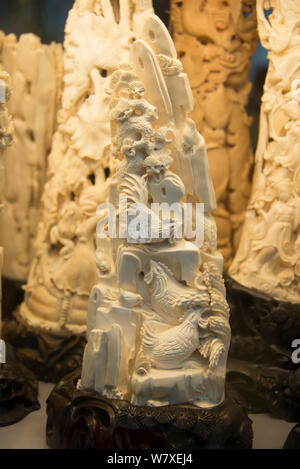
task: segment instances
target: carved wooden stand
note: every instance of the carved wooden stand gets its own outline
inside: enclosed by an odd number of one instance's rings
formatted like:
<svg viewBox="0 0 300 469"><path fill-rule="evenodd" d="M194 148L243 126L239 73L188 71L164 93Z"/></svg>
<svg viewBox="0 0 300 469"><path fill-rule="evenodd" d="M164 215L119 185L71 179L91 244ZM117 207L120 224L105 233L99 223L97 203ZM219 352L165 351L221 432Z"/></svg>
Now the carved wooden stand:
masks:
<svg viewBox="0 0 300 469"><path fill-rule="evenodd" d="M233 448L250 449L252 445L252 426L244 407L232 396L228 397L224 403L214 409L202 409L192 406L181 405L160 407L152 407L134 406L127 401L107 399L93 392L80 391L75 388L80 376L80 369L62 380L51 393L47 402L47 442L51 449L166 449Z"/></svg>
<svg viewBox="0 0 300 469"><path fill-rule="evenodd" d="M0 427L14 424L22 419L31 412L39 409L40 405L38 401L38 384L33 374L18 362L11 347L7 345L7 363L0 366Z"/></svg>
<svg viewBox="0 0 300 469"><path fill-rule="evenodd" d="M231 358L228 363L227 380L244 399L248 407L249 412L269 412L277 417L292 421L300 420L300 366L292 363L292 356L293 350L291 346L294 339L300 338L300 306L274 300L265 295L254 292L240 285L231 278L227 278L227 299L231 308L232 343L229 354Z"/></svg>
<svg viewBox="0 0 300 469"><path fill-rule="evenodd" d="M57 335L50 333L38 331L24 323L16 311L13 316L4 322L3 327L3 333L5 340L14 345L17 358L31 370L39 380L43 381L56 383L64 376L81 366L83 353L86 342L85 335Z"/></svg>
<svg viewBox="0 0 300 469"><path fill-rule="evenodd" d="M24 298L24 292L22 289L22 282L21 282L3 277L2 280L2 288L5 293L2 299L2 310L3 318L9 318L18 305L20 305Z"/></svg>
<svg viewBox="0 0 300 469"><path fill-rule="evenodd" d="M299 424L295 426L289 434L287 439L283 447L283 449L300 449L300 424Z"/></svg>

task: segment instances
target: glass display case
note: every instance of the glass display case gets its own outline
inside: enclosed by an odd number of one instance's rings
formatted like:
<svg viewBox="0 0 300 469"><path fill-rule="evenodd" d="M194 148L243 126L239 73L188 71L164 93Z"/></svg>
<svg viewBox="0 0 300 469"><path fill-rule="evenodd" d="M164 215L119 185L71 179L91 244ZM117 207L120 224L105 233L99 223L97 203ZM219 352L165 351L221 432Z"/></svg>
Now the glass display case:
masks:
<svg viewBox="0 0 300 469"><path fill-rule="evenodd" d="M0 235L2 274L2 310L0 324L0 449L153 449L166 450L299 448L300 396L300 263L299 254L300 198L300 93L299 38L300 0L168 0L13 0L1 3L0 32L0 192L1 196Z"/></svg>

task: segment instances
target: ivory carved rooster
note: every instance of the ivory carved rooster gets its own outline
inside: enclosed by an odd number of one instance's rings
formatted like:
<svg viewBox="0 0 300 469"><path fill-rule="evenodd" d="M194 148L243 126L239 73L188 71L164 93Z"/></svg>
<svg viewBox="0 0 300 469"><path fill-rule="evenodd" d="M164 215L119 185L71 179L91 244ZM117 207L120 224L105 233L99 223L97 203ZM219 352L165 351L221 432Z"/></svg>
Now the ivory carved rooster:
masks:
<svg viewBox="0 0 300 469"><path fill-rule="evenodd" d="M189 287L177 281L172 272L166 265L151 260L150 265L150 271L144 278L145 282L149 285L151 300L151 304L153 308L167 323L171 324L178 323L183 314L190 310L199 309L204 309L209 308L210 302L210 298L205 285L202 290Z"/></svg>
<svg viewBox="0 0 300 469"><path fill-rule="evenodd" d="M186 320L181 325L173 327L161 333L157 333L154 329L149 326L144 329L143 344L143 354L150 359L150 363L157 368L169 369L180 368L184 361L188 359L200 346L200 340L198 324L201 317L199 313L195 312L188 316Z"/></svg>
<svg viewBox="0 0 300 469"><path fill-rule="evenodd" d="M177 319L177 323L181 321L181 323L162 332L155 331L153 327L149 325L144 328L143 337L142 358L139 368L147 372L152 365L157 368L168 369L180 368L192 355L196 351L209 360L209 367L211 371L215 370L226 349L226 338L228 334L228 326L223 317L213 316L203 319L203 313L210 311L209 302L209 296L205 290L198 290L181 285L174 277L171 271L164 264L151 261L150 271L145 277L145 281L150 287L152 308L157 312L170 324L170 319Z"/></svg>
<svg viewBox="0 0 300 469"><path fill-rule="evenodd" d="M227 327L224 321L218 318L213 318L205 320L201 318L201 311L195 311L188 314L180 325L170 328L163 332L159 333L155 331L154 327L148 326L144 328L143 335L143 343L142 360L139 366L140 370L144 369L146 373L152 367L163 369L177 369L184 366L184 362L190 358L196 350L205 358L209 359L209 370L214 371L217 367L222 356L226 350L225 343L222 336Z"/></svg>

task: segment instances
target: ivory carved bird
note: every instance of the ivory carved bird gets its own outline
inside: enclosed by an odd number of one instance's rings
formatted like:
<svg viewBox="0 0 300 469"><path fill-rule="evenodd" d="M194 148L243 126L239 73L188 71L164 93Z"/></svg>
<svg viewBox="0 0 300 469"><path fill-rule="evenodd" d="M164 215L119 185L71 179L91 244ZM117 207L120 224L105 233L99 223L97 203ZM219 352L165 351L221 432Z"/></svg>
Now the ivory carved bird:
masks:
<svg viewBox="0 0 300 469"><path fill-rule="evenodd" d="M151 260L150 265L150 271L144 278L145 282L149 285L152 307L166 322L171 324L178 323L179 319L182 318L183 314L190 310L208 308L210 303L210 297L204 285L203 289L199 289L192 288L178 282L169 268L162 263L159 263Z"/></svg>
<svg viewBox="0 0 300 469"><path fill-rule="evenodd" d="M158 368L168 369L179 368L197 349L201 355L209 360L209 369L213 371L217 368L221 358L225 352L229 326L223 317L214 316L203 319L203 313L210 310L210 298L206 288L197 290L186 286L177 281L168 267L161 263L150 261L150 271L145 277L145 282L150 286L152 308L163 317L169 324L176 320L176 324L181 323L162 332L158 333L149 325L144 329L143 338L143 351L144 361L143 365L146 371L153 365ZM147 367L147 357L149 362Z"/></svg>
<svg viewBox="0 0 300 469"><path fill-rule="evenodd" d="M199 328L198 326L201 315L199 312L192 313L178 326L173 327L161 333L157 333L151 326L147 326L144 330L143 339L143 351L145 356L150 358L149 362L157 368L169 369L180 368L183 362L189 358L200 346L200 341Z"/></svg>
<svg viewBox="0 0 300 469"><path fill-rule="evenodd" d="M196 350L205 358L209 359L209 370L213 371L217 368L218 364L226 349L224 341L222 339L222 334L226 332L227 325L223 321L218 318L213 318L206 320L202 319L201 312L196 311L188 314L182 323L178 326L173 327L161 333L157 333L151 326L147 326L144 330L143 335L143 350L144 360L143 367L147 369L147 356L148 358L148 372L151 366L164 369L176 369L181 367L185 361L189 359Z"/></svg>

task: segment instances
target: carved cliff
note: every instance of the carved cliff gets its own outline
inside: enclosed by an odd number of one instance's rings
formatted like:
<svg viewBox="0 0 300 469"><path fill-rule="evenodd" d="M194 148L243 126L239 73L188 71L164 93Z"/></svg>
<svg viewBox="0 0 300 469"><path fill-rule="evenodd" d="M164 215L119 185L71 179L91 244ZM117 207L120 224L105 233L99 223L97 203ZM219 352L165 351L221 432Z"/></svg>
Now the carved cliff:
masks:
<svg viewBox="0 0 300 469"><path fill-rule="evenodd" d="M217 249L216 225L210 213L215 207L215 197L209 169L204 139L196 130L194 122L187 116L193 108L193 98L187 77L183 70L169 33L157 16L151 15L140 20L141 38L132 44L130 65L124 65L112 75L110 85L111 153L120 164L109 185L110 208L104 207L101 219L102 230L98 229L99 241L97 255L99 278L90 295L87 340L79 389L94 391L107 398L126 400L137 406L161 406L190 403L198 407L215 407L223 402L227 354L230 340L229 313L222 274L224 261ZM203 240L194 239L186 229L187 220L193 221L197 234L204 225ZM199 201L204 204L203 218L198 217ZM116 215L116 231L110 212L113 207ZM156 204L162 204L159 215L155 210ZM189 214L182 211L191 208Z"/></svg>

